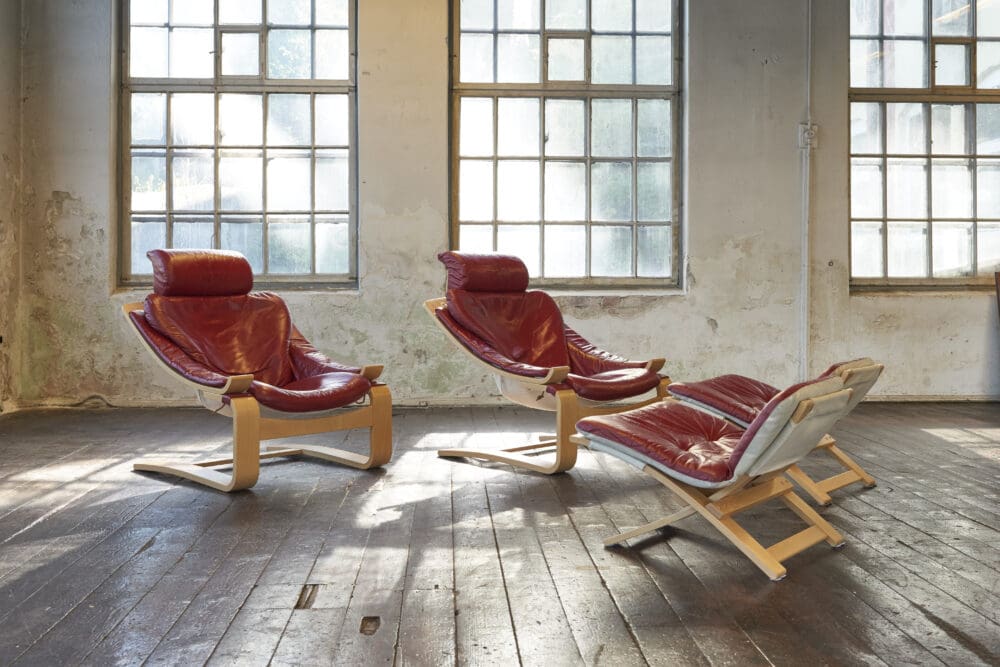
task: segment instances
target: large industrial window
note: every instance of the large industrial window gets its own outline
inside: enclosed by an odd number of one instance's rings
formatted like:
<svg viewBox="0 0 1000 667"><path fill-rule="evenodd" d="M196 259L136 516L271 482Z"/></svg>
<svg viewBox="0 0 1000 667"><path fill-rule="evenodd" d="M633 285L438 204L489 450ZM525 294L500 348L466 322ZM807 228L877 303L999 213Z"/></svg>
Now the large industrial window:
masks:
<svg viewBox="0 0 1000 667"><path fill-rule="evenodd" d="M351 283L356 275L355 141L354 8L353 0L125 0L124 5L122 124L123 167L122 283L148 281L151 270L145 251L154 247L234 249L244 253L263 282Z"/></svg>
<svg viewBox="0 0 1000 667"><path fill-rule="evenodd" d="M1000 268L1000 2L963 0L851 0L850 86L851 122L851 273L853 285L938 286L988 284L988 276Z"/></svg>
<svg viewBox="0 0 1000 667"><path fill-rule="evenodd" d="M455 0L453 22L452 243L464 251L503 251L521 256L536 280L571 285L635 284L677 284L678 220L678 20L676 0Z"/></svg>

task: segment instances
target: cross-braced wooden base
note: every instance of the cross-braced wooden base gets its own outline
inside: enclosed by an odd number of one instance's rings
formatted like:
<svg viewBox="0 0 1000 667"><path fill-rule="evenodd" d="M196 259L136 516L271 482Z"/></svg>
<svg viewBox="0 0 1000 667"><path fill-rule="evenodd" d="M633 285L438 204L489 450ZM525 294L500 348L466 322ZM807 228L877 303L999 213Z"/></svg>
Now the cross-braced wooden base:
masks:
<svg viewBox="0 0 1000 667"><path fill-rule="evenodd" d="M872 488L876 486L876 480L872 477L856 462L837 446L835 440L827 434L815 448L825 451L835 458L847 469L843 472L819 481L815 481L810 477L797 465L792 465L786 470L786 474L793 480L820 505L826 506L831 504L832 500L829 493L857 482L862 482L866 488Z"/></svg>
<svg viewBox="0 0 1000 667"><path fill-rule="evenodd" d="M322 417L281 419L261 417L259 405L253 396L232 397L229 402L233 424L233 457L189 463L138 461L133 466L133 470L168 474L184 478L224 492L230 492L248 488L257 483L260 459L299 455L332 461L356 468L366 469L383 465L390 460L392 451L391 432L391 393L386 385L376 385L371 388L369 405ZM370 448L367 456L329 447L317 446L284 447L268 446L266 452L260 453L260 441L266 440L366 427L370 429ZM232 467L229 474L211 469L223 466Z"/></svg>
<svg viewBox="0 0 1000 667"><path fill-rule="evenodd" d="M642 401L625 405L597 406L584 404L571 389L558 390L555 394L557 431L554 436L543 436L539 442L505 449L491 450L461 448L438 450L438 456L445 458L467 458L504 463L520 468L544 474L554 474L566 471L575 466L578 445L587 443L582 437L576 435L576 423L585 417L599 415L613 414L641 407L662 400L666 395L666 388L671 380L664 378L657 387L655 397ZM553 449L552 454L524 454L531 451Z"/></svg>
<svg viewBox="0 0 1000 667"><path fill-rule="evenodd" d="M680 482L647 465L643 470L669 489L689 506L666 517L604 540L605 546L620 544L629 539L672 524L695 513L704 517L773 581L784 579L786 572L783 561L822 541L836 547L843 545L843 538L837 530L814 511L802 498L795 494L791 483L778 472L754 479L747 478L709 496L703 490ZM806 523L809 527L769 547L764 547L732 518L738 513L774 498L780 499Z"/></svg>

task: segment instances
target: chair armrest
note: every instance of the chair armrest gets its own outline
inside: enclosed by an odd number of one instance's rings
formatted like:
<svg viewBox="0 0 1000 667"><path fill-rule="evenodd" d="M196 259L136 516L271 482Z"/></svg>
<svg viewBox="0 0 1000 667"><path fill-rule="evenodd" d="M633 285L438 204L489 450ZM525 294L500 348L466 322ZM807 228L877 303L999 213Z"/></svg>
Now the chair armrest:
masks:
<svg viewBox="0 0 1000 667"><path fill-rule="evenodd" d="M370 381L374 381L382 374L384 367L383 365L366 365L361 368L359 375L361 375Z"/></svg>

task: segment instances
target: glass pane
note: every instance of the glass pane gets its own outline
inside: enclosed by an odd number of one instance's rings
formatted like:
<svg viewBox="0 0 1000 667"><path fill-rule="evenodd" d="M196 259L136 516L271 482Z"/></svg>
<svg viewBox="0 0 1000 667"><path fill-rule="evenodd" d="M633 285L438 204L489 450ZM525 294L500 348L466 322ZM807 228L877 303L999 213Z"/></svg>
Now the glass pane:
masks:
<svg viewBox="0 0 1000 667"><path fill-rule="evenodd" d="M615 226L617 227L596 226L591 229L591 275L598 277L626 277L632 275L632 229L628 227Z"/></svg>
<svg viewBox="0 0 1000 667"><path fill-rule="evenodd" d="M920 159L889 159L887 170L887 217L907 219L927 217L927 169L926 160Z"/></svg>
<svg viewBox="0 0 1000 667"><path fill-rule="evenodd" d="M545 155L550 156L584 156L584 114L585 108L583 100L570 100L548 99L545 103Z"/></svg>
<svg viewBox="0 0 1000 667"><path fill-rule="evenodd" d="M671 123L670 104L668 100L642 99L636 101L638 106L637 155L641 157L669 157L672 151L671 142Z"/></svg>
<svg viewBox="0 0 1000 667"><path fill-rule="evenodd" d="M546 0L546 27L550 29L567 30L582 30L586 28L587 22L587 0Z"/></svg>
<svg viewBox="0 0 1000 667"><path fill-rule="evenodd" d="M584 39L553 39L548 40L547 75L549 80L560 81L582 81L585 75L584 66Z"/></svg>
<svg viewBox="0 0 1000 667"><path fill-rule="evenodd" d="M882 160L878 158L853 158L851 162L851 216L858 218L880 218L883 214L883 197Z"/></svg>
<svg viewBox="0 0 1000 667"><path fill-rule="evenodd" d="M638 231L638 257L637 276L642 277L667 277L671 276L672 252L672 228L668 226L639 226Z"/></svg>
<svg viewBox="0 0 1000 667"><path fill-rule="evenodd" d="M972 184L973 174L971 161L967 160L943 159L935 159L932 163L932 206L933 216L937 218L971 218L973 214L973 195Z"/></svg>
<svg viewBox="0 0 1000 667"><path fill-rule="evenodd" d="M671 5L670 0L636 0L636 29L640 32L671 32Z"/></svg>
<svg viewBox="0 0 1000 667"><path fill-rule="evenodd" d="M650 85L668 85L671 81L671 37L639 36L636 39L636 83Z"/></svg>
<svg viewBox="0 0 1000 667"><path fill-rule="evenodd" d="M540 26L540 0L497 0L497 25L500 30L516 29L521 30L538 30Z"/></svg>
<svg viewBox="0 0 1000 667"><path fill-rule="evenodd" d="M850 0L850 32L852 36L861 35L879 35L880 11L881 0Z"/></svg>
<svg viewBox="0 0 1000 667"><path fill-rule="evenodd" d="M882 75L882 55L879 40L869 40L851 39L850 68L850 87L881 87Z"/></svg>
<svg viewBox="0 0 1000 667"><path fill-rule="evenodd" d="M493 6L493 0L461 0L460 11L460 26L462 30L490 30L494 27L493 20L494 15Z"/></svg>
<svg viewBox="0 0 1000 667"><path fill-rule="evenodd" d="M222 49L221 71L223 75L255 76L259 74L259 37L257 33L223 33L221 37Z"/></svg>
<svg viewBox="0 0 1000 667"><path fill-rule="evenodd" d="M460 40L460 79L464 82L494 82L493 67L493 35L469 34L462 33Z"/></svg>
<svg viewBox="0 0 1000 667"><path fill-rule="evenodd" d="M167 9L168 5L167 0L131 0L129 7L130 22L132 25L149 23L154 24L165 24L167 21Z"/></svg>
<svg viewBox="0 0 1000 667"><path fill-rule="evenodd" d="M315 4L316 24L321 25L328 25L347 26L349 23L349 15L348 0L316 0Z"/></svg>
<svg viewBox="0 0 1000 667"><path fill-rule="evenodd" d="M956 277L973 275L973 224L969 222L947 222L935 221L932 227L933 265L933 277Z"/></svg>
<svg viewBox="0 0 1000 667"><path fill-rule="evenodd" d="M172 207L177 210L209 211L215 209L214 157L211 151L198 151L187 153L176 153L172 159Z"/></svg>
<svg viewBox="0 0 1000 667"><path fill-rule="evenodd" d="M544 261L546 277L586 277L586 227L581 225L546 225L545 230L545 246Z"/></svg>
<svg viewBox="0 0 1000 667"><path fill-rule="evenodd" d="M240 252L246 257L255 273L262 273L264 269L262 249L263 245L263 226L259 218L223 218L221 224L221 248Z"/></svg>
<svg viewBox="0 0 1000 667"><path fill-rule="evenodd" d="M270 217L268 225L268 269L271 274L302 274L311 272L312 249L311 228L308 219Z"/></svg>
<svg viewBox="0 0 1000 667"><path fill-rule="evenodd" d="M166 247L166 222L139 221L133 220L131 226L131 250L130 254L131 270L133 274L152 274L152 266L145 254L150 250Z"/></svg>
<svg viewBox="0 0 1000 667"><path fill-rule="evenodd" d="M978 269L979 275L987 275L1000 270L1000 223L988 223L980 222L977 227L978 235L977 247L978 259Z"/></svg>
<svg viewBox="0 0 1000 667"><path fill-rule="evenodd" d="M322 79L349 80L349 34L347 30L317 30L315 34L316 46L316 69L315 78Z"/></svg>
<svg viewBox="0 0 1000 667"><path fill-rule="evenodd" d="M261 4L260 0L219 0L219 22L222 24L257 24L261 22L262 15Z"/></svg>
<svg viewBox="0 0 1000 667"><path fill-rule="evenodd" d="M591 219L597 221L623 221L632 219L632 173L631 164L626 162L618 162L612 163L602 162L592 164L591 181Z"/></svg>
<svg viewBox="0 0 1000 667"><path fill-rule="evenodd" d="M610 36L594 35L591 40L591 81L596 84L633 84L632 59L632 37L624 36Z"/></svg>
<svg viewBox="0 0 1000 667"><path fill-rule="evenodd" d="M262 144L263 128L262 96L257 94L221 94L219 101L219 128L221 145L237 145L256 146Z"/></svg>
<svg viewBox="0 0 1000 667"><path fill-rule="evenodd" d="M268 210L284 210L295 211L310 210L312 202L312 193L310 173L311 169L311 161L307 153L295 151L270 151L267 163L267 202Z"/></svg>
<svg viewBox="0 0 1000 667"><path fill-rule="evenodd" d="M977 86L981 88L992 89L1000 88L1000 42L987 42L979 41L977 47Z"/></svg>
<svg viewBox="0 0 1000 667"><path fill-rule="evenodd" d="M199 145L213 145L215 141L215 119L214 96L209 93L176 93L171 96L171 139L173 144L182 146Z"/></svg>
<svg viewBox="0 0 1000 667"><path fill-rule="evenodd" d="M513 83L524 82L531 83L540 81L539 36L530 34L499 34L497 38L497 82Z"/></svg>
<svg viewBox="0 0 1000 667"><path fill-rule="evenodd" d="M214 29L182 29L178 28L170 30L170 53L169 62L170 76L177 78L212 78L214 74Z"/></svg>
<svg viewBox="0 0 1000 667"><path fill-rule="evenodd" d="M494 178L492 161L479 160L461 160L459 170L459 219L463 221L493 221L493 182Z"/></svg>
<svg viewBox="0 0 1000 667"><path fill-rule="evenodd" d="M131 162L131 211L162 211L166 209L166 156L164 151L152 153L132 153Z"/></svg>
<svg viewBox="0 0 1000 667"><path fill-rule="evenodd" d="M632 100L623 99L594 99L592 103L591 118L591 152L592 156L621 157L629 157L633 156L632 135Z"/></svg>
<svg viewBox="0 0 1000 667"><path fill-rule="evenodd" d="M228 211L260 211L263 207L262 199L263 185L263 160L260 151L225 151L220 158L219 169L221 208Z"/></svg>
<svg viewBox="0 0 1000 667"><path fill-rule="evenodd" d="M927 235L925 222L889 222L887 234L888 250L888 260L887 273L888 277L927 277Z"/></svg>
<svg viewBox="0 0 1000 667"><path fill-rule="evenodd" d="M317 151L315 180L316 186L316 201L315 205L317 210L340 211L348 211L350 207L349 188L349 171L348 150L335 150L333 151Z"/></svg>
<svg viewBox="0 0 1000 667"><path fill-rule="evenodd" d="M498 144L497 149L498 155L511 156L539 156L539 100L535 98L499 98L498 103Z"/></svg>
<svg viewBox="0 0 1000 667"><path fill-rule="evenodd" d="M500 160L497 167L497 219L508 221L535 221L540 219L540 164L536 161Z"/></svg>
<svg viewBox="0 0 1000 667"><path fill-rule="evenodd" d="M967 128L967 107L963 105L939 105L932 105L932 154L967 154L970 150Z"/></svg>
<svg viewBox="0 0 1000 667"><path fill-rule="evenodd" d="M658 162L646 163L640 162L637 166L637 219L641 221L668 221L672 219L671 178L671 162Z"/></svg>
<svg viewBox="0 0 1000 667"><path fill-rule="evenodd" d="M885 0L884 9L884 27L886 35L903 36L920 36L926 34L924 29L926 0Z"/></svg>
<svg viewBox="0 0 1000 667"><path fill-rule="evenodd" d="M493 100L489 98L466 98L460 100L460 123L459 154L463 156L493 156Z"/></svg>
<svg viewBox="0 0 1000 667"><path fill-rule="evenodd" d="M309 94L272 94L268 98L267 145L309 145L311 141L311 121L310 98Z"/></svg>
<svg viewBox="0 0 1000 667"><path fill-rule="evenodd" d="M166 145L166 95L162 93L133 93L131 97L131 143L135 145Z"/></svg>
<svg viewBox="0 0 1000 667"><path fill-rule="evenodd" d="M851 153L855 154L864 153L882 153L882 138L881 105L877 103L851 103Z"/></svg>
<svg viewBox="0 0 1000 667"><path fill-rule="evenodd" d="M884 40L884 86L890 88L894 87L905 88L926 88L928 82L925 42L913 40Z"/></svg>
<svg viewBox="0 0 1000 667"><path fill-rule="evenodd" d="M349 145L349 97L345 94L323 94L315 96L316 128L315 126L316 141L318 145L344 146Z"/></svg>
<svg viewBox="0 0 1000 667"><path fill-rule="evenodd" d="M977 215L981 218L1000 218L1000 161L979 159L977 163Z"/></svg>
<svg viewBox="0 0 1000 667"><path fill-rule="evenodd" d="M620 0L591 0L591 26L594 31L601 32L628 32L632 30L632 2L624 2Z"/></svg>
<svg viewBox="0 0 1000 667"><path fill-rule="evenodd" d="M172 237L171 248L199 249L210 249L214 247L214 223L211 218L195 218L193 219L175 219L172 228Z"/></svg>
<svg viewBox="0 0 1000 667"><path fill-rule="evenodd" d="M493 230L492 226L482 225L460 225L459 230L459 250L463 252L482 253L488 253L493 251Z"/></svg>
<svg viewBox="0 0 1000 667"><path fill-rule="evenodd" d="M540 261L539 262L540 230L538 225L499 225L497 229L497 252L518 256L526 264L530 277L537 277L539 273Z"/></svg>
<svg viewBox="0 0 1000 667"><path fill-rule="evenodd" d="M976 108L977 152L984 155L1000 155L1000 104L978 104Z"/></svg>
<svg viewBox="0 0 1000 667"><path fill-rule="evenodd" d="M1000 4L992 1L981 0L977 0L976 7L976 21L977 25L976 30L978 36L983 37L1000 37Z"/></svg>
<svg viewBox="0 0 1000 667"><path fill-rule="evenodd" d="M970 0L932 0L932 33L937 36L971 36L971 19Z"/></svg>
<svg viewBox="0 0 1000 667"><path fill-rule="evenodd" d="M586 165L582 163L560 162L547 162L545 166L545 219L549 221L581 221L586 219Z"/></svg>
<svg viewBox="0 0 1000 667"><path fill-rule="evenodd" d="M202 0L171 0L171 23L176 24L206 26L211 26L214 24L213 7L213 3Z"/></svg>
<svg viewBox="0 0 1000 667"><path fill-rule="evenodd" d="M130 33L129 71L132 78L154 77L166 77L168 73L168 48L167 44L168 32L166 28L131 28Z"/></svg>
<svg viewBox="0 0 1000 667"><path fill-rule="evenodd" d="M858 278L883 277L882 262L882 228L880 222L853 221L851 225L851 275Z"/></svg>
<svg viewBox="0 0 1000 667"><path fill-rule="evenodd" d="M268 10L268 23L282 25L309 25L311 22L311 4L310 0L268 0L267 4Z"/></svg>
<svg viewBox="0 0 1000 667"><path fill-rule="evenodd" d="M891 154L926 154L927 150L925 113L927 108L922 103L903 103L893 104L886 104L887 138L887 152Z"/></svg>
<svg viewBox="0 0 1000 667"><path fill-rule="evenodd" d="M317 223L315 227L316 247L316 272L323 274L348 274L350 270L350 253L349 226L346 220L335 218L323 218L317 217Z"/></svg>
<svg viewBox="0 0 1000 667"><path fill-rule="evenodd" d="M969 57L970 51L968 45L938 44L935 48L936 65L935 74L935 85L942 86L970 86Z"/></svg>
<svg viewBox="0 0 1000 667"><path fill-rule="evenodd" d="M268 35L268 50L267 54L268 66L268 77L278 79L307 79L311 77L311 42L309 30L269 30Z"/></svg>

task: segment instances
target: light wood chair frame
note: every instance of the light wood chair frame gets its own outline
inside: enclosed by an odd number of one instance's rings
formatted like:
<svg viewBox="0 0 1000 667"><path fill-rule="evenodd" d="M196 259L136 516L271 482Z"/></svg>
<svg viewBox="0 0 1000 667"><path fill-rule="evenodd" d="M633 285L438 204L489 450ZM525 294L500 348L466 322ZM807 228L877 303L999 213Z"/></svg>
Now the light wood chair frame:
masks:
<svg viewBox="0 0 1000 667"><path fill-rule="evenodd" d="M568 366L553 367L545 377L534 378L513 374L488 364L462 345L436 316L435 311L446 305L446 296L425 301L424 306L431 318L445 333L447 337L472 361L497 378L498 386L505 397L525 407L556 412L556 433L541 436L538 442L502 449L455 448L438 450L438 456L444 458L466 458L503 463L534 472L550 475L570 470L576 464L578 445L586 444L586 440L576 434L576 423L585 417L612 414L641 407L661 400L666 396L670 378L663 377L655 389L655 396L630 402L596 402L581 398L570 388L555 390L552 400L548 400L547 385L562 383L571 371ZM665 363L664 357L647 361L646 369L657 373ZM511 392L505 389L511 386L517 389Z"/></svg>
<svg viewBox="0 0 1000 667"><path fill-rule="evenodd" d="M245 393L253 381L252 374L230 376L223 387L209 387L184 378L164 362L129 320L129 325L157 365L181 382L195 391L202 406L232 419L232 456L196 462L167 462L151 460L141 460L134 463L132 470L167 474L187 479L223 492L232 492L252 487L259 477L260 459L298 455L330 461L359 469L378 467L388 463L392 455L391 394L386 385L373 385L366 399L356 405L328 411L309 413L278 413L260 405L254 396ZM293 447L270 445L261 453L261 441L351 429L369 428L369 452L365 455L325 446L304 445ZM380 364L362 367L361 375L372 381L379 377L383 368ZM143 302L134 302L123 305L123 312L127 320L132 312L143 309ZM220 467L231 467L229 474L212 469ZM229 395L228 403L222 400L223 395Z"/></svg>
<svg viewBox="0 0 1000 667"><path fill-rule="evenodd" d="M699 488L670 477L653 466L633 460L647 474L658 481L687 506L669 515L605 539L604 546L621 544L632 538L669 526L696 513L702 516L774 582L784 578L788 572L782 563L793 556L823 541L835 548L844 546L843 536L795 493L793 485L783 475L788 466L759 475L743 475L731 484L716 490ZM764 546L736 521L735 515L773 499L779 499L806 523L808 527L768 547ZM805 418L813 408L813 399L805 399L799 403L791 418L795 424ZM592 441L591 448L622 458L622 453ZM677 399L667 398L673 403Z"/></svg>

